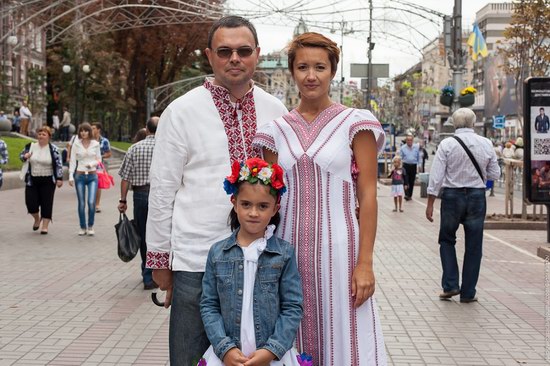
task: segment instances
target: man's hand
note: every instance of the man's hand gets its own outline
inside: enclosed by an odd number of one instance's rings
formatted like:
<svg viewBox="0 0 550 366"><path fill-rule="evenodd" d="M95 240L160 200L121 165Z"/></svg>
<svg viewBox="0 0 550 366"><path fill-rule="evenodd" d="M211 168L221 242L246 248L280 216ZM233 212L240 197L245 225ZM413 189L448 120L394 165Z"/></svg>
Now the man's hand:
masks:
<svg viewBox="0 0 550 366"><path fill-rule="evenodd" d="M153 269L152 275L154 282L158 284L161 290L166 291L165 304L165 308L169 308L171 304L171 301L173 289L173 272L169 269Z"/></svg>
<svg viewBox="0 0 550 366"><path fill-rule="evenodd" d="M235 347L235 348L230 349L225 355L223 359L223 362L225 366L242 366L250 359L246 357L245 357L241 351L241 350Z"/></svg>
<svg viewBox="0 0 550 366"><path fill-rule="evenodd" d="M375 290L375 276L371 266L366 265L368 264L358 264L355 268L353 272L351 287L352 285L352 295L355 299L354 306L356 308L360 307L366 300L372 296Z"/></svg>
<svg viewBox="0 0 550 366"><path fill-rule="evenodd" d="M126 203L120 202L122 203L119 203L117 208L120 213L125 213L127 209L127 203Z"/></svg>
<svg viewBox="0 0 550 366"><path fill-rule="evenodd" d="M57 180L56 183L57 187L60 188L63 186L63 181L61 180Z"/></svg>
<svg viewBox="0 0 550 366"><path fill-rule="evenodd" d="M270 362L273 361L276 357L273 353L266 349L258 349L250 355L249 356L249 360L243 364L245 365L243 366L269 366Z"/></svg>
<svg viewBox="0 0 550 366"><path fill-rule="evenodd" d="M433 205L428 204L426 208L426 217L428 221L433 222Z"/></svg>

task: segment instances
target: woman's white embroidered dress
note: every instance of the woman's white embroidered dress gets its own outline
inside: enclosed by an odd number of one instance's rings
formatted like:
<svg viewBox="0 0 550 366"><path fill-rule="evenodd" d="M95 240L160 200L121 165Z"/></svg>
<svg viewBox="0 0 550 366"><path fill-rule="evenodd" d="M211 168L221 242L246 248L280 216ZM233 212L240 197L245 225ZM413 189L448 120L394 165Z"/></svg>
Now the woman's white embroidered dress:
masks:
<svg viewBox="0 0 550 366"><path fill-rule="evenodd" d="M282 221L277 233L282 238L296 245L297 264L302 277L304 296L304 316L297 337L298 351L312 354L314 366L332 366L387 365L381 327L374 299L369 299L359 309L354 309L351 293L351 278L358 254L359 242L359 225L355 215L356 197L352 175L353 153L351 146L353 139L359 131L368 130L373 132L379 151L385 144L385 134L379 122L369 111L349 109L339 104L333 104L309 123L295 110L261 128L253 141L256 146L264 147L278 153L278 162L284 170L288 193L282 197L281 208Z"/></svg>

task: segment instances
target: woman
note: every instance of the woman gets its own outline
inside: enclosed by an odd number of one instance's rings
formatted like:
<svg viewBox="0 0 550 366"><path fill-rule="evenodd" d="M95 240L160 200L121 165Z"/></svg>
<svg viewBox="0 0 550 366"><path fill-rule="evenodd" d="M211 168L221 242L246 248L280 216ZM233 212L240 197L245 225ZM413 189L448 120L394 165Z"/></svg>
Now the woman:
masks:
<svg viewBox="0 0 550 366"><path fill-rule="evenodd" d="M304 315L297 339L298 349L313 355L313 364L320 366L345 365L386 365L386 354L376 307L372 297L375 287L373 267L373 252L377 223L377 150L384 148L385 136L380 124L370 112L347 108L330 100L329 95L331 82L337 69L339 50L334 42L317 33L304 33L292 41L288 51L289 68L300 92L300 103L295 110L261 128L254 141L255 145L264 149L264 157L271 163L278 162L285 171L290 194L283 197L281 203L282 221L278 233L282 238L294 244L304 292ZM356 201L360 209L356 218Z"/></svg>
<svg viewBox="0 0 550 366"><path fill-rule="evenodd" d="M41 234L48 234L48 229L52 216L53 203L56 186L60 188L63 184L63 171L60 153L56 146L50 143L51 137L51 130L46 125L37 130L37 142L27 144L20 155L21 160L27 163L26 166L25 181L26 185L25 192L25 201L28 212L34 219L33 230L37 232L42 222Z"/></svg>
<svg viewBox="0 0 550 366"><path fill-rule="evenodd" d="M95 216L95 204L98 182L96 168L101 158L99 142L94 139L92 135L92 126L88 123L83 123L79 125L77 136L71 148L69 170L69 183L72 187L76 182L76 188L78 203L78 211L80 223L80 228L78 235L82 236L88 234L90 237L96 233L93 228ZM88 219L87 224L85 210L87 201L88 207Z"/></svg>

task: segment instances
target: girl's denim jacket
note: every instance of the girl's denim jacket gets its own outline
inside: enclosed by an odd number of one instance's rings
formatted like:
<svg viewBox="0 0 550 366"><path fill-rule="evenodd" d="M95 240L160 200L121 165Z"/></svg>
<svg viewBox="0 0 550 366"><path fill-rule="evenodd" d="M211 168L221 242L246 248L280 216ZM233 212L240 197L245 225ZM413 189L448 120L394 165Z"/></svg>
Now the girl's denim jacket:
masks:
<svg viewBox="0 0 550 366"><path fill-rule="evenodd" d="M257 349L267 349L279 359L292 347L303 312L303 300L301 280L297 267L293 246L274 235L268 239L265 249L259 258L253 293L253 312ZM202 318L207 335L217 356L222 360L227 352L233 347L241 348L240 341L241 312L243 299L244 265L243 253L236 241L236 230L230 237L213 245L209 252L202 284L203 289L200 307Z"/></svg>

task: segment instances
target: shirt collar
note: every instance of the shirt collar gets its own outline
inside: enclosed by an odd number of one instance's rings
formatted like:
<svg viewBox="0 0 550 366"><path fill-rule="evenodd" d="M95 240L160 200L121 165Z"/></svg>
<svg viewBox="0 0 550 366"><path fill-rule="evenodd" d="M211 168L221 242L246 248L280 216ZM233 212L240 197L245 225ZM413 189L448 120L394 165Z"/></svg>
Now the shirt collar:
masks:
<svg viewBox="0 0 550 366"><path fill-rule="evenodd" d="M231 94L229 90L222 86L214 84L214 78L210 77L206 77L203 86L211 92L213 97L222 99L226 100L230 102L230 98ZM241 101L251 96L255 85L253 80L251 80L251 88L247 92L241 99Z"/></svg>
<svg viewBox="0 0 550 366"><path fill-rule="evenodd" d="M474 130L471 128L460 128L455 130L455 134L472 133L474 133Z"/></svg>

